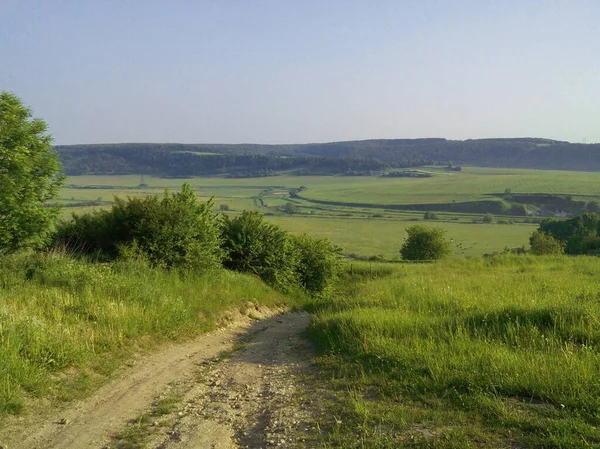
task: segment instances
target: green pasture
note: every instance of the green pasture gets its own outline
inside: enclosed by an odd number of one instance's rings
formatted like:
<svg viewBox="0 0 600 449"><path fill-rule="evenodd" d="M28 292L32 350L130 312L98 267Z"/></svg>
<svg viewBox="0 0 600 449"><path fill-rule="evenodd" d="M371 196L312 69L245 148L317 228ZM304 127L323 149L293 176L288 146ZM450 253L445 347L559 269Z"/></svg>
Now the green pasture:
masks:
<svg viewBox="0 0 600 449"><path fill-rule="evenodd" d="M297 216L266 216L267 220L293 233L304 233L328 238L343 249L344 254L355 254L363 256L382 255L389 259L399 257L399 249L406 235L405 229L416 222L411 221L365 218L328 218ZM503 225L497 224L482 224L447 222L425 222L429 225L439 227L447 231L447 237L452 240L453 255L478 257L486 253L500 252L505 248L528 246L528 238L538 225L524 224Z"/></svg>
<svg viewBox="0 0 600 449"><path fill-rule="evenodd" d="M575 196L600 197L600 174L592 172L575 172L534 170L494 169L467 167L460 172L445 172L435 171L432 178L391 178L369 177L330 177L328 182L307 183L308 190L301 193L302 197L325 201L333 201L347 203L402 204L442 203L463 202L485 199L487 194L502 193L508 188L513 193L534 193L567 194Z"/></svg>
<svg viewBox="0 0 600 449"><path fill-rule="evenodd" d="M600 306L598 289L599 257L567 257L502 256L491 258L449 260L441 263L420 265L353 264L334 300L315 303L310 335L321 351L322 382L337 391L343 402L332 404L329 414L335 414L337 426L327 437L330 443L324 447L371 448L571 448L600 447L600 349Z"/></svg>
<svg viewBox="0 0 600 449"><path fill-rule="evenodd" d="M423 217L421 212L385 210L385 204L447 203L480 200L493 193L502 193L508 188L513 193L546 193L568 195L587 199L600 198L600 173L499 169L466 167L460 172L448 171L438 168L424 168L435 175L430 178L400 178L324 176L277 176L258 178L232 179L221 177L209 177L182 179L155 178L150 176L142 177L138 175L110 176L81 176L69 177L58 201L64 208L63 215L68 216L73 212L83 212L110 205L114 196L141 196L149 194L161 194L164 189L177 190L185 182L189 182L203 201L213 198L216 211L224 204L233 215L245 210L258 210L267 215L268 220L290 231L328 237L348 254L354 253L364 256L380 254L389 258L396 257L407 227ZM440 220L429 223L447 229L449 238L454 240L454 256L477 256L527 244L528 238L535 226L521 222L510 225L494 225L473 224L471 221L480 219L481 215L450 213L439 213ZM288 215L280 211L288 201L300 207L300 214ZM384 208L356 207L346 206L342 203L381 204ZM298 199L290 197L290 189L297 189L305 186ZM341 203L338 205L323 205L310 202L311 199Z"/></svg>

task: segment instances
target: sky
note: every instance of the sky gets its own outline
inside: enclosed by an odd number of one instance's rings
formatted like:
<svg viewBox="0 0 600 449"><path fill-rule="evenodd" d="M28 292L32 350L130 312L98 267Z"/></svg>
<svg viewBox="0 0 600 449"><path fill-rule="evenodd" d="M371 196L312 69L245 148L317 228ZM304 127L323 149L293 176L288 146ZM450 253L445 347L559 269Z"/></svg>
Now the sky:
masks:
<svg viewBox="0 0 600 449"><path fill-rule="evenodd" d="M45 120L57 144L131 142L230 143L297 143L386 138L444 137L451 139L498 137L539 137L576 142L600 143L600 0L413 0L0 0L0 89L16 93L35 115Z"/></svg>

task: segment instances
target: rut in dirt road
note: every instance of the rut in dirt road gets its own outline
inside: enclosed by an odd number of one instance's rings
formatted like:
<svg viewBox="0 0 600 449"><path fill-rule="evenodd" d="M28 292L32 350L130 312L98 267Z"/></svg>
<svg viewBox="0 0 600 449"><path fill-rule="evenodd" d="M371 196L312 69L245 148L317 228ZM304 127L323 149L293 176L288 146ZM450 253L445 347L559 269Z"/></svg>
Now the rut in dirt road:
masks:
<svg viewBox="0 0 600 449"><path fill-rule="evenodd" d="M123 437L140 416L151 416L152 406L168 395L176 393L178 399L172 410L140 429L143 433L139 447L169 449L216 448L313 447L316 437L314 402L300 390L298 381L310 368L310 347L300 335L311 320L309 314L285 312L260 320L238 317L236 326L210 333L188 343L170 346L141 360L91 397L55 414L27 424L10 426L0 440L11 449L56 449L113 448L126 447L127 441ZM255 317L272 315L271 311L255 308L250 315ZM223 352L232 354L223 359Z"/></svg>
<svg viewBox="0 0 600 449"><path fill-rule="evenodd" d="M313 447L316 430L312 409L314 405L298 387L298 377L309 369L307 343L298 336L309 323L309 314L285 314L270 320L238 351L225 361L207 366L200 375L202 380L184 396L184 405L174 415L183 414L172 427L171 431L152 446L166 449L185 448L252 448L275 447Z"/></svg>

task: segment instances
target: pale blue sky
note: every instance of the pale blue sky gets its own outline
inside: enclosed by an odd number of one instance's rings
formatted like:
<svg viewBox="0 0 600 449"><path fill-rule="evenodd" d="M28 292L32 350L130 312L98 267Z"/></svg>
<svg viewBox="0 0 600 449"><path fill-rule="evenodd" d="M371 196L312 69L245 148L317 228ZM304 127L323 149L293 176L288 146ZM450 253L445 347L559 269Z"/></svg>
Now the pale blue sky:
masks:
<svg viewBox="0 0 600 449"><path fill-rule="evenodd" d="M379 138L446 137L456 139L491 137L542 137L579 142L600 142L600 0L535 1L531 0L412 0L269 0L0 0L0 89L16 93L40 117L47 121L57 144L115 142L294 143Z"/></svg>

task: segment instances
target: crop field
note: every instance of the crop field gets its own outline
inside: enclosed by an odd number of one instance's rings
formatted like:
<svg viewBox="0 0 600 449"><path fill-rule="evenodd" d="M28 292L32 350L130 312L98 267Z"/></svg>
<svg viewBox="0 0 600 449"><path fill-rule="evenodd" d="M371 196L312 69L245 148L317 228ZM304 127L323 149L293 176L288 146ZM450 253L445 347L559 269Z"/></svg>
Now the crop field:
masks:
<svg viewBox="0 0 600 449"><path fill-rule="evenodd" d="M336 404L331 413L337 413L338 431L330 436L330 447L506 448L511 447L577 448L599 446L600 373L600 308L598 300L598 278L600 259L587 257L565 257L502 256L488 259L459 259L428 265L355 265L335 301L316 302L310 334L319 347L324 380L339 390L346 398L344 404Z"/></svg>
<svg viewBox="0 0 600 449"><path fill-rule="evenodd" d="M170 179L136 175L112 176L80 176L68 178L58 203L64 207L64 215L110 206L114 196L131 197L162 193L164 189L176 190L185 182L189 182L202 200L213 198L216 210L227 209L228 213L235 214L245 210L259 210L272 222L294 233L306 233L327 237L343 249L344 253L365 256L383 255L387 258L397 257L399 247L405 235L404 229L424 217L422 212L385 207L404 204L457 203L489 199L491 194L501 194L508 189L514 194L549 194L569 196L587 201L600 198L600 177L599 173L531 170L495 169L468 167L459 172L447 171L439 168L424 168L434 176L427 178L385 178L373 176L352 177L334 176L280 176L240 179L213 177L182 179ZM528 244L528 236L537 226L525 217L496 217L501 224L480 224L482 214L447 212L440 212L438 219L429 223L446 229L449 237L454 241L454 256L478 256ZM297 213L285 214L283 208L288 202L297 206Z"/></svg>

